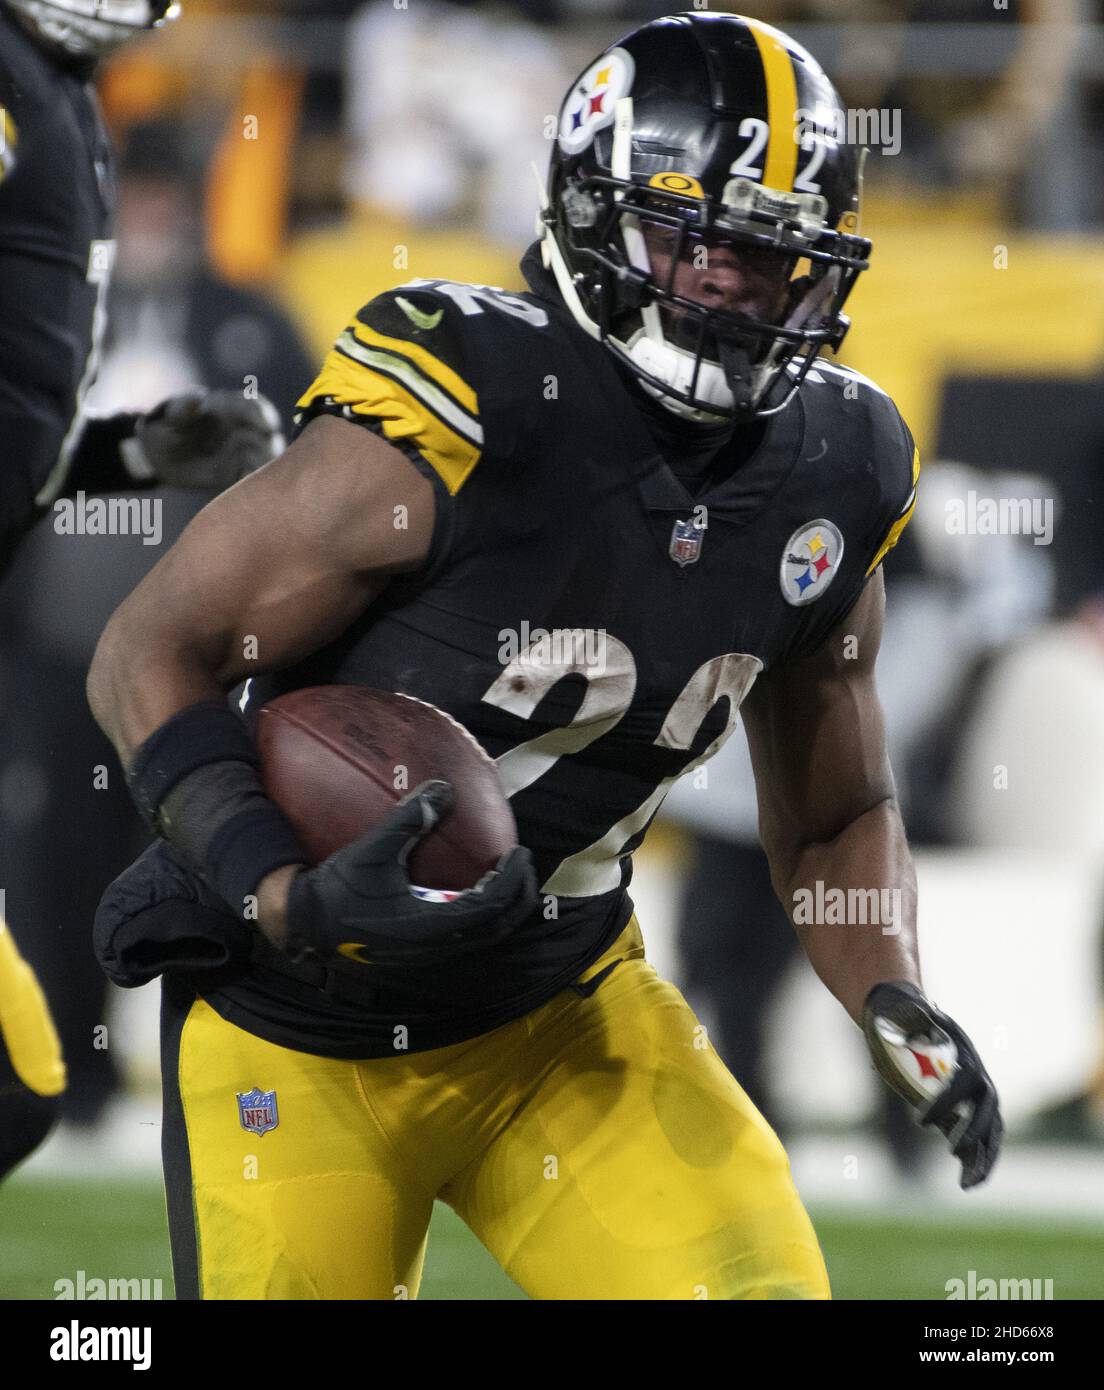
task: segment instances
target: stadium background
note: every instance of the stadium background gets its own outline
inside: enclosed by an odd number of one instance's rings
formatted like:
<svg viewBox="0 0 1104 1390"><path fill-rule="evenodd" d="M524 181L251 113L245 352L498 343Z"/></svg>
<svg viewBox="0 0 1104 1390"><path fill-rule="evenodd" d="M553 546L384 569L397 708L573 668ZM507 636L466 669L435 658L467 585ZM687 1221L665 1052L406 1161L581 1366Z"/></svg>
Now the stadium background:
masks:
<svg viewBox="0 0 1104 1390"><path fill-rule="evenodd" d="M836 75L847 105L900 118L900 152L872 151L863 224L876 250L849 308L856 323L842 357L895 397L927 461L910 554L887 573L891 610L883 684L919 872L924 966L931 994L972 1032L1000 1088L1012 1136L990 1186L964 1197L942 1151L895 1138L858 1035L801 960L748 957L726 968L771 977L756 1003L763 1084L824 1243L837 1297L943 1298L950 1278L1051 1278L1056 1299L1104 1296L1104 950L1104 575L1100 555L1104 353L1104 13L1089 1L781 0L743 8L794 33ZM302 339L256 373L286 414L292 403L278 365L320 357L354 310L380 290L423 274L513 287L536 207L531 161L547 162L546 123L575 72L619 32L665 8L616 0L520 0L496 5L439 1L188 3L183 22L114 61L101 85L133 195L122 231L120 303L98 403L116 408L152 406L183 368L127 335L142 306L184 283L179 260L206 248L207 273L231 298L218 337L224 360L257 356L257 322L275 336L281 310ZM51 1298L58 1278L160 1278L172 1292L159 1181L155 988L97 1003L90 1017L107 1030L88 1048L86 902L113 874L93 846L108 813L77 803L95 758L75 712L82 667L112 605L156 556L130 537L87 551L40 531L0 600L7 649L0 670L0 812L9 921L28 955L66 958L43 974L66 1038L73 1085L67 1123L0 1193L0 1298ZM752 840L746 770L737 755L676 798L641 854L633 891L653 962L686 988L707 1023L722 1008L686 932L684 896L704 844ZM521 1297L449 1211L438 1209L423 1297ZM955 535L947 519L970 492L1054 503L1053 545L1011 535ZM69 899L46 890L57 826L87 826L92 846ZM197 500L166 495L166 515L182 526ZM110 822L122 866L135 830ZM159 180L175 184L179 202L150 193Z"/></svg>

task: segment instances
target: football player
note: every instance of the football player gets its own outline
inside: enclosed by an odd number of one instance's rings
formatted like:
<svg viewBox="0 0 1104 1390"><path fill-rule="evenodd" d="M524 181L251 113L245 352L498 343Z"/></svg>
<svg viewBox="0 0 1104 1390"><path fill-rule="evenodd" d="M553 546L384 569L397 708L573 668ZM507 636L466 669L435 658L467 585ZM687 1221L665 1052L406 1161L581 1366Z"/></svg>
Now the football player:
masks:
<svg viewBox="0 0 1104 1390"><path fill-rule="evenodd" d="M113 153L99 111L92 81L98 61L125 42L173 18L180 7L167 0L0 0L0 576L22 535L63 496L149 487L159 483L218 490L258 467L282 448L278 415L269 402L229 392L192 392L165 403L145 418L134 413L95 419L82 413L81 402L95 375L114 251L112 232L115 199ZM44 1000L6 929L0 926L0 1129L5 1132L0 1178L40 1142L63 1085L64 1071Z"/></svg>
<svg viewBox="0 0 1104 1390"><path fill-rule="evenodd" d="M278 421L270 403L229 393L195 393L161 405L148 419L133 414L91 419L80 411L84 395L95 376L114 254L115 173L113 152L99 113L93 82L98 61L129 40L176 17L180 7L169 0L0 0L0 322L0 568L6 562L19 536L61 496L170 483L190 487L223 487L270 459L280 442Z"/></svg>
<svg viewBox="0 0 1104 1390"><path fill-rule="evenodd" d="M646 24L601 55L575 82L563 105L526 293L421 279L378 297L355 315L302 400L302 431L284 456L209 506L109 623L90 673L90 701L125 763L134 800L162 839L108 890L95 924L100 959L122 984L163 972L164 1156L178 1293L185 1298L398 1298L416 1292L433 1199L449 1202L525 1291L542 1298L824 1298L830 1293L823 1259L778 1140L723 1066L679 992L649 967L628 891L633 855L672 781L706 760L745 718L775 887L792 912L800 894L891 890L901 911L880 923L794 922L821 978L867 1035L878 1066L950 1138L967 1186L985 1179L1001 1130L994 1088L966 1035L923 995L916 953L914 877L887 759L874 675L885 599L879 566L911 517L919 468L915 445L890 398L872 383L817 356L844 339L843 306L871 251L858 229L859 165L836 93L811 54L753 18L689 13ZM313 869L260 783L253 742L225 695L251 676L250 710L281 692L334 681L397 690L441 706L495 756L522 842L479 887L445 904L411 894L405 855L450 809L447 784L419 787L382 827Z"/></svg>

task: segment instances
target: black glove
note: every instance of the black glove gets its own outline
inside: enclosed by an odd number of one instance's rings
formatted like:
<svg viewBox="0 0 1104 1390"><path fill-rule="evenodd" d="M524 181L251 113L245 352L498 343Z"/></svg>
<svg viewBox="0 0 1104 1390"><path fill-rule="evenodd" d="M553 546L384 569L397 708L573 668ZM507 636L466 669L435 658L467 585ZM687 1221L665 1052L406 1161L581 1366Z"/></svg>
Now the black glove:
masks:
<svg viewBox="0 0 1104 1390"><path fill-rule="evenodd" d="M875 1066L889 1086L918 1110L921 1125L933 1125L948 1138L953 1155L962 1163L960 1185L964 1190L984 1182L998 1158L1003 1131L996 1089L971 1041L956 1022L940 1011L911 982L880 983L872 989L864 1004L863 1027Z"/></svg>
<svg viewBox="0 0 1104 1390"><path fill-rule="evenodd" d="M379 828L346 847L317 868L300 872L292 882L288 902L288 936L284 950L294 961L314 956L355 969L361 966L427 965L491 947L509 936L537 912L538 886L529 850L517 846L479 884L448 902L426 901L414 896L406 868L407 857L419 840L431 832L455 801L451 785L436 780L419 787L394 809Z"/></svg>
<svg viewBox="0 0 1104 1390"><path fill-rule="evenodd" d="M177 971L192 973L214 971L230 965L249 962L256 928L229 910L219 897L162 841L157 841L106 889L94 919L93 948L102 969L114 983L127 989L142 986L162 974Z"/></svg>
<svg viewBox="0 0 1104 1390"><path fill-rule="evenodd" d="M128 470L137 477L154 477L159 481L179 488L225 490L276 457L285 447L280 418L273 404L265 398L249 399L232 390L196 390L169 399L138 421L133 438L121 445Z"/></svg>

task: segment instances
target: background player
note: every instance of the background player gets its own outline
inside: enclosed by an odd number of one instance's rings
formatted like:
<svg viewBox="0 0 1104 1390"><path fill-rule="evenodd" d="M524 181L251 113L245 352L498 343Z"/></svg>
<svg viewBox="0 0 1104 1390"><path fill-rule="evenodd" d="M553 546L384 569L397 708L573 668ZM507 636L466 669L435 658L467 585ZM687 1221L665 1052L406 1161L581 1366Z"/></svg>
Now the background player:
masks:
<svg viewBox="0 0 1104 1390"><path fill-rule="evenodd" d="M80 407L95 376L105 323L104 305L114 261L115 174L112 147L100 116L93 81L98 61L125 43L176 16L180 6L159 0L0 0L0 575L6 567L21 536L63 496L149 487L158 482L212 489L226 487L273 456L281 445L279 418L266 400L245 400L239 392L187 393L144 417L135 412L90 419ZM0 1177L39 1143L57 1108L42 1091L44 1076L53 1095L63 1088L64 1071L56 1053L56 1034L48 1018L37 1017L45 1002L5 928L0 959L0 1127L8 1135L0 1162Z"/></svg>

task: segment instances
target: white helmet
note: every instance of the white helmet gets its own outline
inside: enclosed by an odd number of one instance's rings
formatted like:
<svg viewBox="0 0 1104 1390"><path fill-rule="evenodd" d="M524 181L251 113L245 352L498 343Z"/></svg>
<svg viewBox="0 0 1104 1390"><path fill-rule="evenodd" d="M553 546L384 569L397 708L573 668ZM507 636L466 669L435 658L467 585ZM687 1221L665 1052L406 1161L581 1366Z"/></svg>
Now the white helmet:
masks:
<svg viewBox="0 0 1104 1390"><path fill-rule="evenodd" d="M97 59L107 55L145 30L156 28L179 15L180 5L173 0L6 0L7 5L29 29L54 48L76 58Z"/></svg>

